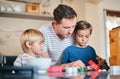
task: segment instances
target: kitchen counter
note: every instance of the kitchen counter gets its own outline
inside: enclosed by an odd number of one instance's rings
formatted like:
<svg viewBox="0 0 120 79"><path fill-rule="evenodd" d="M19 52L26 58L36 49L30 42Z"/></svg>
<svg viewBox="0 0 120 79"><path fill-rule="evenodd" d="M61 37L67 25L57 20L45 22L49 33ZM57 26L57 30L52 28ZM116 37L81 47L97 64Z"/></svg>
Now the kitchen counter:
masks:
<svg viewBox="0 0 120 79"><path fill-rule="evenodd" d="M14 73L13 71L11 72L6 71L2 72L0 70L0 79L119 79L120 78L120 74L117 73L116 75L116 73L114 74L109 71L88 71L80 73L81 72L77 73L73 73L75 74L71 73L64 73L66 72L58 73L23 73L25 72L21 73Z"/></svg>
<svg viewBox="0 0 120 79"><path fill-rule="evenodd" d="M110 67L111 69L107 71L92 71L78 72L72 73L74 72L69 73L71 72L62 72L62 73L60 72L56 73L58 72L47 73L47 71L41 70L36 69L36 67L27 66L23 67L25 66L20 67L10 66L0 66L0 79L120 79L120 66L112 66Z"/></svg>

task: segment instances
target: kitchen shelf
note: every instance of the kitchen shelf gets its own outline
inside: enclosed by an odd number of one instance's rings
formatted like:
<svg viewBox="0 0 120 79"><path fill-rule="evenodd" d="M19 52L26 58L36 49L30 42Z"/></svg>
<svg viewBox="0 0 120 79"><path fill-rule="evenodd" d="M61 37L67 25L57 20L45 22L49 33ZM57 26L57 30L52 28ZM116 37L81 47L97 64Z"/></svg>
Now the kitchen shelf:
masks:
<svg viewBox="0 0 120 79"><path fill-rule="evenodd" d="M12 12L4 11L0 11L0 17L6 17L17 18L28 19L32 19L43 20L47 20L52 21L53 19L53 17L48 15L38 14L29 13L23 12Z"/></svg>

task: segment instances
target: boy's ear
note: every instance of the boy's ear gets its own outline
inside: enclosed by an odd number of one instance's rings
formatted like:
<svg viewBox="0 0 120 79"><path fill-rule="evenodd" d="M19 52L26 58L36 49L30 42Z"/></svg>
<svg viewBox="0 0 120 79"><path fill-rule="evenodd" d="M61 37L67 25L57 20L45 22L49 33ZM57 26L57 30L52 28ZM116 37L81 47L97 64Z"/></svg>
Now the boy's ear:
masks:
<svg viewBox="0 0 120 79"><path fill-rule="evenodd" d="M30 42L31 41L26 41L25 45L26 43L26 47L30 48L31 47Z"/></svg>

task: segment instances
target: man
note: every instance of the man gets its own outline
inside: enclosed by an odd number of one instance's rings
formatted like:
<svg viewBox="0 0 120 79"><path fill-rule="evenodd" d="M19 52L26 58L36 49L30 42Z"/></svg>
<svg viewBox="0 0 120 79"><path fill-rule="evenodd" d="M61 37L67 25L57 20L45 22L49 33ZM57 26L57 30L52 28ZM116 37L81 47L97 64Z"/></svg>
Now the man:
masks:
<svg viewBox="0 0 120 79"><path fill-rule="evenodd" d="M51 24L47 25L40 26L38 29L39 30L42 32L45 38L45 44L44 51L49 53L50 57L52 58L53 64L54 65L58 65L60 59L65 48L71 45L73 45L74 41L72 35L73 32L77 21L77 15L73 8L70 7L66 5L61 5L63 4L59 5L58 5L56 9L55 8L53 13L54 17L54 21ZM60 65L64 68L68 66L84 67L85 65L79 60L71 63L65 64Z"/></svg>

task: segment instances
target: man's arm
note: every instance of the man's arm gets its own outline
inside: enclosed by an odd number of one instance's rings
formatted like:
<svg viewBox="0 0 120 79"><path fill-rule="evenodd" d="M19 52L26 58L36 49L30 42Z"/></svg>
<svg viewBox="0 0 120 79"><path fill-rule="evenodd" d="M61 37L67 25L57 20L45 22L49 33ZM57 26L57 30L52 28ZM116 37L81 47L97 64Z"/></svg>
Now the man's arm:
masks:
<svg viewBox="0 0 120 79"><path fill-rule="evenodd" d="M68 67L72 67L81 68L85 68L85 64L80 60L75 61L70 63L63 64L62 62L60 65L61 66L63 70Z"/></svg>

